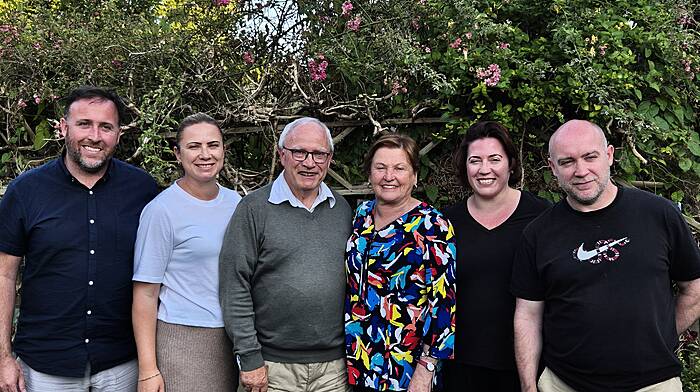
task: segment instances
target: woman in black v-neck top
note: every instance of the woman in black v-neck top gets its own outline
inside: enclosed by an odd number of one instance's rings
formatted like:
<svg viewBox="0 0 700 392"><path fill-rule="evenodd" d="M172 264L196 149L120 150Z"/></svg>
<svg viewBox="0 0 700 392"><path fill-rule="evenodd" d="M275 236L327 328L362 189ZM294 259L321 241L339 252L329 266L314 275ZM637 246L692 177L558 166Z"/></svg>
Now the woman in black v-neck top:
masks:
<svg viewBox="0 0 700 392"><path fill-rule="evenodd" d="M457 246L457 319L455 345L455 360L445 364L445 391L520 391L513 346L513 316L515 301L509 290L513 257L524 227L549 206L548 202L528 192L522 192L512 187L520 181L520 164L517 151L505 128L497 122L480 122L469 128L454 155L455 170L460 183L472 191L472 196L446 209L446 215L454 227Z"/></svg>

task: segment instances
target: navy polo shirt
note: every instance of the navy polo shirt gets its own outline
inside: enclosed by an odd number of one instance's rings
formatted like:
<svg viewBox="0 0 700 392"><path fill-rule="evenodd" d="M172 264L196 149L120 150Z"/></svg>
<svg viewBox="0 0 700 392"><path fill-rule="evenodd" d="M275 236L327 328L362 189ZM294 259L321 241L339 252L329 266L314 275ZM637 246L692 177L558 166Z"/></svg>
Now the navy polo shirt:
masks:
<svg viewBox="0 0 700 392"><path fill-rule="evenodd" d="M25 258L22 280L20 314L13 347L16 354L34 370L58 376L83 377L88 363L93 374L133 359L136 355L131 321L133 250L141 210L158 192L156 182L142 170L113 158L104 176L89 190L68 172L62 157L24 173L11 182L0 202L0 251Z"/></svg>

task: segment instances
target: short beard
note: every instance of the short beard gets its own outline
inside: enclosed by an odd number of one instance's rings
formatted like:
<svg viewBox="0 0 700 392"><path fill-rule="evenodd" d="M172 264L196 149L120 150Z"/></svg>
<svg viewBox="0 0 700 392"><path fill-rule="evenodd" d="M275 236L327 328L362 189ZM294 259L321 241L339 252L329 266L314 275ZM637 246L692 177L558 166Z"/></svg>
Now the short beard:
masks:
<svg viewBox="0 0 700 392"><path fill-rule="evenodd" d="M606 175L603 182L596 182L597 188L596 192L593 196L586 198L582 198L577 195L572 186L559 182L560 187L564 190L568 197L580 204L588 206L593 205L598 200L605 190L606 187L610 181L610 176Z"/></svg>
<svg viewBox="0 0 700 392"><path fill-rule="evenodd" d="M80 169L88 173L93 174L98 173L106 164L111 156L107 157L104 160L92 163L85 162L79 152L73 149L74 148L67 147L67 152L70 159L79 166Z"/></svg>
<svg viewBox="0 0 700 392"><path fill-rule="evenodd" d="M106 165L114 154L114 149L110 154L106 155L104 159L100 161L90 163L85 161L82 157L80 153L80 147L79 142L77 148L74 148L74 140L67 134L65 137L65 145L67 153L68 158L72 160L83 171L87 173L94 174L100 172Z"/></svg>

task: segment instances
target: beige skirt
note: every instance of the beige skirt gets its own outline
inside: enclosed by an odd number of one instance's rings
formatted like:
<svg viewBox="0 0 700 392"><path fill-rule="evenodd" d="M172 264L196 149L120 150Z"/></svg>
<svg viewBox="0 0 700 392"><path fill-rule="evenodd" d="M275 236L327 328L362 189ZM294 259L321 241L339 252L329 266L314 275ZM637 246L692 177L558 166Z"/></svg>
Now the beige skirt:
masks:
<svg viewBox="0 0 700 392"><path fill-rule="evenodd" d="M225 332L224 328L206 328L172 324L157 320L157 362L165 383L166 392L200 392L235 391L238 384L238 373L232 351L232 345Z"/></svg>

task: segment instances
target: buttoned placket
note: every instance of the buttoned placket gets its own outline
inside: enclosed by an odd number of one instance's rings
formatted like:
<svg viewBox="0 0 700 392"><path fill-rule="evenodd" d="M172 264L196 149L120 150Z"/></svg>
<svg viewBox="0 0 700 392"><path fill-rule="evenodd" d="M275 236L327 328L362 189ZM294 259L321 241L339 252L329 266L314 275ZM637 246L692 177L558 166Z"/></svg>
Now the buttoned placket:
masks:
<svg viewBox="0 0 700 392"><path fill-rule="evenodd" d="M90 344L90 335L94 328L94 318L93 309L95 302L95 288L96 261L98 256L97 241L98 237L96 221L97 217L97 212L96 191L88 188L87 193L88 245L88 267L87 286L86 317L86 327L84 335L84 344Z"/></svg>

